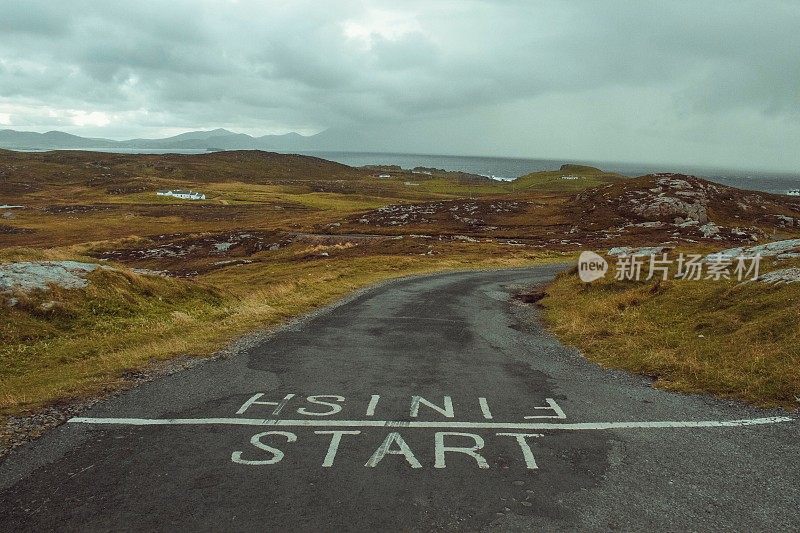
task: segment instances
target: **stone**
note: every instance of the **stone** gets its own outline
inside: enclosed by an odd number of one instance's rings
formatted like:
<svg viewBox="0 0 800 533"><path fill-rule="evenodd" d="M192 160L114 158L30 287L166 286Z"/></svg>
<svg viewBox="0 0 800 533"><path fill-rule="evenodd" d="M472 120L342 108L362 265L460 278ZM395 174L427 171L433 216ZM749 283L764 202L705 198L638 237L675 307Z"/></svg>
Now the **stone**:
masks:
<svg viewBox="0 0 800 533"><path fill-rule="evenodd" d="M710 256L730 258L743 257L754 257L757 255L764 257L775 257L779 259L784 259L793 258L800 255L800 239L791 239L789 240L775 241L756 246L731 248L710 254L706 257L708 259Z"/></svg>
<svg viewBox="0 0 800 533"><path fill-rule="evenodd" d="M632 256L636 257L657 255L662 254L670 250L672 248L664 246L644 247L633 247L624 246L620 247L615 247L610 249L607 253L610 256Z"/></svg>
<svg viewBox="0 0 800 533"><path fill-rule="evenodd" d="M790 267L769 272L758 277L757 281L770 284L776 284L776 285L800 282L800 268L794 267Z"/></svg>
<svg viewBox="0 0 800 533"><path fill-rule="evenodd" d="M697 228L702 232L704 238L709 238L719 234L720 228L712 222L709 222Z"/></svg>
<svg viewBox="0 0 800 533"><path fill-rule="evenodd" d="M7 292L13 290L29 291L34 290L47 290L50 284L69 289L86 287L89 281L85 279L86 274L97 269L103 269L110 270L110 267L92 263L85 263L74 261L44 261L40 262L19 262L0 265L0 292Z"/></svg>

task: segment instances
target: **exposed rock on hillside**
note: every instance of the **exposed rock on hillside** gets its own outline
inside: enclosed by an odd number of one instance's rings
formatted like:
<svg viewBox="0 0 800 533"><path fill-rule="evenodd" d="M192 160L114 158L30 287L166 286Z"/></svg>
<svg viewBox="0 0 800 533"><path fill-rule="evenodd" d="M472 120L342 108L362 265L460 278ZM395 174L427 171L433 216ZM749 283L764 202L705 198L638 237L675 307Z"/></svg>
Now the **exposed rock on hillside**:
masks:
<svg viewBox="0 0 800 533"><path fill-rule="evenodd" d="M192 276L227 266L252 263L251 256L261 252L278 250L293 241L290 237L279 232L255 230L232 231L209 234L167 234L155 236L137 243L130 247L108 250L98 250L91 253L99 259L117 261L140 268L181 276Z"/></svg>
<svg viewBox="0 0 800 533"><path fill-rule="evenodd" d="M576 247L663 246L709 242L750 245L779 231L790 234L800 230L800 201L787 197L737 189L713 183L696 177L676 174L656 174L632 179L622 178L611 183L590 188L570 198L538 200L504 199L449 200L389 205L352 216L324 229L341 233L400 233L409 231L450 235L457 234L480 238L513 238L527 245L560 249L572 249Z"/></svg>
<svg viewBox="0 0 800 533"><path fill-rule="evenodd" d="M0 265L0 292L7 292L15 290L27 291L36 290L46 290L52 284L65 288L82 288L88 286L88 281L85 277L88 273L100 268L109 268L97 264L72 261L48 261L44 262L19 262Z"/></svg>
<svg viewBox="0 0 800 533"><path fill-rule="evenodd" d="M800 268L794 267L781 269L758 276L758 281L771 284L777 284L775 285L800 282Z"/></svg>
<svg viewBox="0 0 800 533"><path fill-rule="evenodd" d="M710 182L696 177L678 174L654 174L587 190L577 195L570 207L578 223L577 232L600 233L615 238L628 236L691 242L706 240L728 242L741 242L756 241L763 238L767 229L800 227L800 202L787 197L737 189Z"/></svg>
<svg viewBox="0 0 800 533"><path fill-rule="evenodd" d="M648 220L672 219L675 224L679 224L692 220L704 225L709 221L707 209L709 201L709 190L716 191L717 185L706 184L699 180L694 183L682 178L667 176L657 178L657 186L651 189L634 191L626 198L633 212Z"/></svg>
<svg viewBox="0 0 800 533"><path fill-rule="evenodd" d="M800 239L786 240L771 242L761 245L746 247L740 247L723 250L709 255L710 256L726 258L743 257L754 257L758 255L765 257L774 257L778 259L791 259L800 258Z"/></svg>
<svg viewBox="0 0 800 533"><path fill-rule="evenodd" d="M511 200L450 200L446 201L390 205L379 208L347 221L352 224L381 227L395 226L432 225L442 228L473 228L493 229L486 220L496 217L521 213L533 205L532 202Z"/></svg>
<svg viewBox="0 0 800 533"><path fill-rule="evenodd" d="M619 247L613 247L607 253L607 255L615 257L624 256L643 257L652 256L657 256L667 252L672 249L670 247L662 246L640 247L634 247L623 246Z"/></svg>

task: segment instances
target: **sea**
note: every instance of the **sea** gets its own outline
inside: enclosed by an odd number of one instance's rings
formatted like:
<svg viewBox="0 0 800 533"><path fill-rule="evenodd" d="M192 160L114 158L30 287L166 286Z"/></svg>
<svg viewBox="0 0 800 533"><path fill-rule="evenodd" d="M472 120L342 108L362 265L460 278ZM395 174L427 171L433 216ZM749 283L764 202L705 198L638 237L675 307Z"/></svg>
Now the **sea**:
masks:
<svg viewBox="0 0 800 533"><path fill-rule="evenodd" d="M679 165L566 160L438 155L380 153L304 151L300 153L334 161L353 166L359 166L380 164L397 165L405 169L411 169L418 166L454 171L459 171L487 176L500 180L509 181L532 172L557 169L563 164L567 163L587 165L611 172L615 172L631 177L660 172L675 172L699 176L718 183L739 188L780 194L784 194L789 190L800 188L800 173L780 173L750 170L741 170Z"/></svg>
<svg viewBox="0 0 800 533"><path fill-rule="evenodd" d="M378 165L396 165L406 169L425 167L483 175L497 180L510 181L526 174L544 170L555 170L565 163L588 165L630 177L659 172L676 172L698 176L722 184L739 188L779 194L784 194L790 190L800 188L800 173L782 173L752 170L742 170L669 164L626 163L602 161L568 160L419 154L328 151L294 151L285 153L297 153L321 158L353 166ZM173 153L194 154L209 153L205 150L178 150L110 149L95 149L95 151L118 153L139 153L160 154Z"/></svg>

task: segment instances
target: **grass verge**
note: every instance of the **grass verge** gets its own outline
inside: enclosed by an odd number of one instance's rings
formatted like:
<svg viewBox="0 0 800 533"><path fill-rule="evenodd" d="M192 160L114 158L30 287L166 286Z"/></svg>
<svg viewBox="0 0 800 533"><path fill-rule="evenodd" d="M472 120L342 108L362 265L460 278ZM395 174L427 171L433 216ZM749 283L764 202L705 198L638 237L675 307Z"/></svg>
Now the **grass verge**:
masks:
<svg viewBox="0 0 800 533"><path fill-rule="evenodd" d="M18 302L11 307L0 304L0 417L30 412L55 402L91 396L128 385L126 373L141 369L152 363L180 356L209 356L235 338L250 331L276 325L330 303L359 288L380 281L407 275L450 270L515 267L563 259L561 255L523 251L471 249L460 244L442 248L438 256L383 255L299 260L292 256L265 264L245 265L219 270L194 281L138 275L126 270L96 271L89 275L90 283L86 289L57 289L17 296Z"/></svg>
<svg viewBox="0 0 800 533"><path fill-rule="evenodd" d="M579 348L587 358L606 367L619 368L652 376L657 387L691 393L711 393L726 398L742 400L764 407L798 408L800 393L800 284L772 286L761 283L740 284L734 281L679 281L626 282L609 280L583 284L574 271L561 274L547 290L547 295L542 301L544 319L561 340Z"/></svg>

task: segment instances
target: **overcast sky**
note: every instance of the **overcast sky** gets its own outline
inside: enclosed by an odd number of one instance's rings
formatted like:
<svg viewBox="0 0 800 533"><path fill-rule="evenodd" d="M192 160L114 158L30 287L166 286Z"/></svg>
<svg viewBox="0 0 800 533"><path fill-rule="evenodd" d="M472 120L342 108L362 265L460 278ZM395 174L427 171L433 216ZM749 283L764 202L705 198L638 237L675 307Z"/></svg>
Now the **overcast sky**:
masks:
<svg viewBox="0 0 800 533"><path fill-rule="evenodd" d="M39 131L55 129L81 135L114 138L161 137L192 129L226 128L256 135L294 131L309 135L328 128L363 131L384 139L393 151L694 164L800 171L800 1L503 1L304 1L262 2L230 1L0 1L0 128Z"/></svg>

